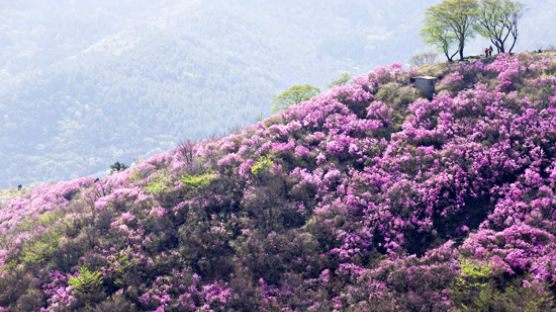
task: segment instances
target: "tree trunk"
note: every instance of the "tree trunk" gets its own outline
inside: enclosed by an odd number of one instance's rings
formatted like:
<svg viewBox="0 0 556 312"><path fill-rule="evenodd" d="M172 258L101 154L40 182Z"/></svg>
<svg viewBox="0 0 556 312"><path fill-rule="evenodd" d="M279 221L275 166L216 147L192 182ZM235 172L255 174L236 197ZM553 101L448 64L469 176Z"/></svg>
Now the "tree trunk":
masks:
<svg viewBox="0 0 556 312"><path fill-rule="evenodd" d="M458 51L456 51L456 52L452 54L449 58L449 62L452 63L453 62L453 58L457 55Z"/></svg>
<svg viewBox="0 0 556 312"><path fill-rule="evenodd" d="M515 45L517 40L517 36L514 36L513 39L513 41L511 46L508 51L511 55L513 49Z"/></svg>
<svg viewBox="0 0 556 312"><path fill-rule="evenodd" d="M452 60L449 55L449 53L445 51L446 52L444 52L446 57L447 57L448 62L450 62L451 64Z"/></svg>
<svg viewBox="0 0 556 312"><path fill-rule="evenodd" d="M500 53L504 53L505 51L505 46L504 48L505 43L501 40L498 40L498 44L496 46L499 54Z"/></svg>

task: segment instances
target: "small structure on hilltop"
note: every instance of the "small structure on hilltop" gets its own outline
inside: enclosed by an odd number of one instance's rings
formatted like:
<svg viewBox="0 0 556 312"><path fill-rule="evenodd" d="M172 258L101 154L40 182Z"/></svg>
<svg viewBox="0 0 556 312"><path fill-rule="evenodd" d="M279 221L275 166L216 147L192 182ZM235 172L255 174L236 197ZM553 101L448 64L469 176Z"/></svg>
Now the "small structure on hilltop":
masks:
<svg viewBox="0 0 556 312"><path fill-rule="evenodd" d="M420 91L422 95L430 100L432 100L433 95L435 91L435 84L437 79L436 77L428 76L416 76L418 77L413 77L409 80L416 85L414 86Z"/></svg>

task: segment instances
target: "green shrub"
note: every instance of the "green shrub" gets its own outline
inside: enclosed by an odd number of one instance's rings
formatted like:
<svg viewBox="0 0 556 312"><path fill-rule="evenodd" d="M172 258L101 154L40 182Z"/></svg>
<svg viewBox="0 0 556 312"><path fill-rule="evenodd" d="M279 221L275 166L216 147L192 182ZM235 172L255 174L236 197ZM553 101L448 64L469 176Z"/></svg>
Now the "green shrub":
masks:
<svg viewBox="0 0 556 312"><path fill-rule="evenodd" d="M58 221L64 217L65 213L62 209L57 209L52 211L51 211L34 218L30 218L22 222L20 226L20 230L27 231L32 231L38 226L42 226L47 228L53 225Z"/></svg>
<svg viewBox="0 0 556 312"><path fill-rule="evenodd" d="M117 290L118 289L129 285L137 284L142 279L146 278L146 276L140 265L140 261L136 258L130 257L129 253L132 249L128 249L124 252L115 255L115 260L109 262L109 266L113 269L113 274L110 280L106 280L107 285L113 284Z"/></svg>
<svg viewBox="0 0 556 312"><path fill-rule="evenodd" d="M79 263L79 260L89 247L89 241L84 237L80 237L76 239L68 239L66 236L65 239L60 240L57 247L51 257L50 263L57 269L65 272L70 271L72 267Z"/></svg>
<svg viewBox="0 0 556 312"><path fill-rule="evenodd" d="M28 291L33 281L33 277L29 273L22 270L16 270L12 268L5 270L6 264L0 268L2 274L0 274L0 306L4 307L9 305L15 302Z"/></svg>
<svg viewBox="0 0 556 312"><path fill-rule="evenodd" d="M149 182L146 188L147 192L154 194L158 194L169 190L168 189L169 180L166 173L164 171L158 175L154 179Z"/></svg>
<svg viewBox="0 0 556 312"><path fill-rule="evenodd" d="M494 292L488 283L492 270L492 265L470 261L465 259L460 259L460 273L455 280L455 288L451 295L452 302L458 307L459 311L479 311L489 303L485 301Z"/></svg>
<svg viewBox="0 0 556 312"><path fill-rule="evenodd" d="M194 190L198 190L202 189L206 187L216 178L215 173L213 170L209 170L209 171L203 174L198 175L194 175L186 174L180 179L180 181Z"/></svg>
<svg viewBox="0 0 556 312"><path fill-rule="evenodd" d="M122 291L119 291L114 294L108 299L100 303L93 308L84 311L99 312L104 312L108 311L113 312L133 312L138 310L134 303L130 302L123 293Z"/></svg>
<svg viewBox="0 0 556 312"><path fill-rule="evenodd" d="M271 110L271 115L286 109L292 105L300 103L309 100L320 93L320 89L317 88L310 85L295 85L274 98L273 101L274 105Z"/></svg>
<svg viewBox="0 0 556 312"><path fill-rule="evenodd" d="M411 85L404 86L397 82L389 82L381 87L377 93L374 99L382 102L392 108L396 111L405 112L409 104L413 102L420 97L420 93L416 88Z"/></svg>
<svg viewBox="0 0 556 312"><path fill-rule="evenodd" d="M523 311L530 312L535 312L556 311L552 304L553 298L549 291L544 290L540 292L535 286L529 287L522 286L523 279L519 278L515 278L509 285L501 289L497 287L497 283L492 280L488 283L477 293L466 297L464 302L460 301L455 301L457 307L455 312L473 311L474 312L519 312ZM456 291L456 295L462 294Z"/></svg>
<svg viewBox="0 0 556 312"><path fill-rule="evenodd" d="M27 245L23 248L19 258L20 262L26 265L26 266L30 266L43 263L48 261L56 250L61 237L61 233L58 228L54 228L40 236L40 239L32 243Z"/></svg>
<svg viewBox="0 0 556 312"><path fill-rule="evenodd" d="M24 294L19 298L16 304L15 311L39 311L46 303L46 298L45 294L41 291L35 288L28 288Z"/></svg>
<svg viewBox="0 0 556 312"><path fill-rule="evenodd" d="M397 82L391 82L382 86L375 96L375 100L379 101L392 108L393 109L392 118L392 124L382 133L376 133L377 136L383 136L388 138L391 133L399 131L408 113L408 106L416 100L421 97L420 92L412 85L403 85Z"/></svg>
<svg viewBox="0 0 556 312"><path fill-rule="evenodd" d="M206 187L216 178L214 170L210 170L202 174L192 174L186 173L179 179L188 189L192 190L197 191ZM167 176L167 173L163 172L154 179L147 184L146 190L150 193L154 194L158 194L168 192L172 189L174 185L171 177Z"/></svg>
<svg viewBox="0 0 556 312"><path fill-rule="evenodd" d="M260 174L263 170L265 171L270 169L274 164L273 160L271 155L264 155L266 156L261 156L257 162L253 165L251 169L251 173L256 176Z"/></svg>
<svg viewBox="0 0 556 312"><path fill-rule="evenodd" d="M517 276L511 279L504 273L497 273L493 272L491 264L479 263L462 259L460 262L460 274L455 280L455 286L451 293L451 300L456 308L456 312L472 311L483 312L506 312L510 311L514 312L523 311L533 312L550 311L556 311L552 304L553 298L549 291L545 289L538 289L539 285L530 285L526 287L524 285L525 278L522 276Z"/></svg>
<svg viewBox="0 0 556 312"><path fill-rule="evenodd" d="M79 271L79 275L71 277L68 281L68 283L76 292L75 296L78 301L78 306L82 306L89 307L93 305L100 300L106 296L103 290L103 279L101 271L91 271L85 267L81 267Z"/></svg>
<svg viewBox="0 0 556 312"><path fill-rule="evenodd" d="M486 281L489 277L491 273L492 269L492 265L486 264L487 265L475 263L461 258L460 263L460 268L461 272L459 277L456 278L457 284L463 287L486 287Z"/></svg>
<svg viewBox="0 0 556 312"><path fill-rule="evenodd" d="M137 170L138 169L133 169L132 174L131 172L130 179L129 177L130 182L135 182L140 180L144 177L141 176Z"/></svg>
<svg viewBox="0 0 556 312"><path fill-rule="evenodd" d="M72 286L72 288L78 292L83 293L98 291L102 286L103 280L101 271L97 271L91 272L86 267L82 267L79 271L79 275L69 278L68 284Z"/></svg>

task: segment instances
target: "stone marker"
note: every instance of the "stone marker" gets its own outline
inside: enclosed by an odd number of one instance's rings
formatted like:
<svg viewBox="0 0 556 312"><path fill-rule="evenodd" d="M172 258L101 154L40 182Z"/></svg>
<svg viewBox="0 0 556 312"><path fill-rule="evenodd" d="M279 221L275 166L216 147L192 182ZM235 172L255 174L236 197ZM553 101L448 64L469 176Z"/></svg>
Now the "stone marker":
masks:
<svg viewBox="0 0 556 312"><path fill-rule="evenodd" d="M415 85L416 88L420 91L422 95L430 100L432 100L433 95L435 90L435 83L437 79L436 77L428 76L419 76L417 77L412 77L411 80Z"/></svg>

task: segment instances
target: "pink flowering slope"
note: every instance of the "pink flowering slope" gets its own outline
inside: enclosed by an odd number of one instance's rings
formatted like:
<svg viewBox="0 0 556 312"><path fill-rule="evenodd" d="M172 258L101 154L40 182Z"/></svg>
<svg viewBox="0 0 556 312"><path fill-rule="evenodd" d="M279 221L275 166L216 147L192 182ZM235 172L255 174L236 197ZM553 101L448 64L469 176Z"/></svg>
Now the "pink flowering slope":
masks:
<svg viewBox="0 0 556 312"><path fill-rule="evenodd" d="M556 58L555 54L520 54L513 56L502 54L490 60L444 65L433 101L421 98L410 82L412 72L405 72L399 64L383 67L250 127L227 137L182 146L99 181L89 178L38 187L0 209L0 311L476 311L549 311L555 309L556 279Z"/></svg>

